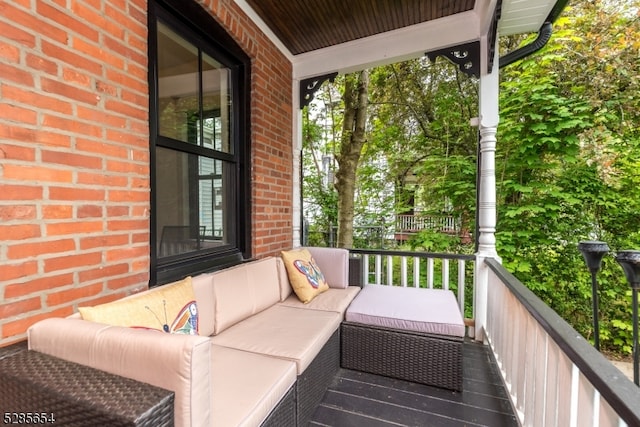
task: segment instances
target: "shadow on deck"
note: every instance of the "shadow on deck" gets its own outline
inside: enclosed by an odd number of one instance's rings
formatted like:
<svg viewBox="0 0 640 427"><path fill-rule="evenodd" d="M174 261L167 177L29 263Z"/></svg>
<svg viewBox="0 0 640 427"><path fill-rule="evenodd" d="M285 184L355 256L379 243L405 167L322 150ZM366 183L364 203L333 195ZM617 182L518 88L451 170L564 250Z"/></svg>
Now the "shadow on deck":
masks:
<svg viewBox="0 0 640 427"><path fill-rule="evenodd" d="M341 369L324 397L323 401L314 414L310 426L372 426L489 426L494 427L519 425L506 391L499 374L498 368L488 347L468 340L463 347L463 392L457 392L350 370Z"/></svg>

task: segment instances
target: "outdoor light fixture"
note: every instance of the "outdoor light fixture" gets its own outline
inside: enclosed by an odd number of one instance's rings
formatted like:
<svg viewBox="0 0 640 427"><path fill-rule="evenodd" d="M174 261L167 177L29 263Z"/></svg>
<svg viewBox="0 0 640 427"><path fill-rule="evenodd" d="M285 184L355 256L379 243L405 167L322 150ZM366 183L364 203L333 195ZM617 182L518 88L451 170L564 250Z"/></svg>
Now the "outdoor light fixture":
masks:
<svg viewBox="0 0 640 427"><path fill-rule="evenodd" d="M596 279L596 275L600 268L602 259L605 254L609 252L609 248L606 242L599 241L581 241L578 245L578 249L582 254L589 269L591 274L592 290L593 321L594 337L594 346L599 352L599 339L598 292L598 288Z"/></svg>
<svg viewBox="0 0 640 427"><path fill-rule="evenodd" d="M638 387L640 385L639 376L639 360L640 358L638 346L638 291L640 288L640 251L634 250L625 250L617 252L616 260L623 268L626 278L632 289L633 327L633 356L634 382Z"/></svg>

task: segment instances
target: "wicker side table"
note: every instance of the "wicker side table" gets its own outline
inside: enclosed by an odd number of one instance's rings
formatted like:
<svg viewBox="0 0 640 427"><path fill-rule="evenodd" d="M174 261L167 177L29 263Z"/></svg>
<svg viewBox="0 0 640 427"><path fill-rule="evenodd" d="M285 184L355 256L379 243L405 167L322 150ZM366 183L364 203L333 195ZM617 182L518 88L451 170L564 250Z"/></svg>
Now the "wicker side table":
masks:
<svg viewBox="0 0 640 427"><path fill-rule="evenodd" d="M23 351L0 360L0 415L5 423L76 426L99 425L122 426L172 426L174 422L174 393L154 386L33 351Z"/></svg>

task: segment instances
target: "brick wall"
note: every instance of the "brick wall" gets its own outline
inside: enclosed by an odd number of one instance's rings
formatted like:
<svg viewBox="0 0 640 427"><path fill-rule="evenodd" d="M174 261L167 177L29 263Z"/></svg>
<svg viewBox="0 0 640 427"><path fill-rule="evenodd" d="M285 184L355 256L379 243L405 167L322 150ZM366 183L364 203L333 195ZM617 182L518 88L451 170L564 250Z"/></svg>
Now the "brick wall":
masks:
<svg viewBox="0 0 640 427"><path fill-rule="evenodd" d="M108 1L104 0L54 1L11 0L0 3L0 346L23 339L28 326L45 317L70 315L79 306L109 301L147 288L149 275L149 155L146 0ZM253 254L258 257L274 253L291 245L291 158L291 66L230 0L200 2L215 15L253 59L252 80L253 206Z"/></svg>

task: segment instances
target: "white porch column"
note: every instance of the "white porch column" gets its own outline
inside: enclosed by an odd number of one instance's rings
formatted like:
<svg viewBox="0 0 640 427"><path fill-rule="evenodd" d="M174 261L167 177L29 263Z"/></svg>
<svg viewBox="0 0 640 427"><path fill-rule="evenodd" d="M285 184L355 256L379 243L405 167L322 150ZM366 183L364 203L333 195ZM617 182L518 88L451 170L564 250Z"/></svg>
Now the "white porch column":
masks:
<svg viewBox="0 0 640 427"><path fill-rule="evenodd" d="M292 217L293 247L298 247L302 245L302 232L301 228L302 216L302 204L301 181L302 161L301 157L302 147L302 111L299 104L300 94L300 81L297 79L293 79L293 86L292 90L293 102L293 124L292 134L293 138L292 145L292 157L293 161L292 168Z"/></svg>
<svg viewBox="0 0 640 427"><path fill-rule="evenodd" d="M499 259L497 254L495 234L496 228L496 179L495 166L496 134L499 121L498 99L499 95L499 65L498 48L496 44L493 69L490 74L482 73L480 78L479 121L480 145L480 174L477 204L478 214L478 250L476 254L474 307L475 329L475 339L481 341L485 340L485 327L487 319L488 270L485 264L487 258ZM484 52L481 56L481 66L483 71L487 69L486 60L487 56ZM487 48L486 39L483 39L483 52Z"/></svg>

